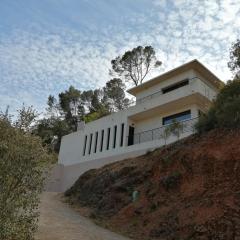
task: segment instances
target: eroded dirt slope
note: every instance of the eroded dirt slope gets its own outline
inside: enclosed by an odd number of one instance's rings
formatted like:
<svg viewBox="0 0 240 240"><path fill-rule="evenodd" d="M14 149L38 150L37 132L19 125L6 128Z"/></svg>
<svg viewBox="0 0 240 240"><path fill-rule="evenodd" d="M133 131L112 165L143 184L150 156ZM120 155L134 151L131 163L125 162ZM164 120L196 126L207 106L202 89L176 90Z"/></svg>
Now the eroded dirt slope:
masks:
<svg viewBox="0 0 240 240"><path fill-rule="evenodd" d="M203 136L194 136L169 146L156 150L141 157L121 161L96 170L91 170L81 176L75 184L66 194L72 203L89 209L89 216L111 229L120 232L136 239L200 239L218 239L227 240L240 239L240 132L220 131L213 131ZM139 191L138 201L132 202L132 191Z"/></svg>

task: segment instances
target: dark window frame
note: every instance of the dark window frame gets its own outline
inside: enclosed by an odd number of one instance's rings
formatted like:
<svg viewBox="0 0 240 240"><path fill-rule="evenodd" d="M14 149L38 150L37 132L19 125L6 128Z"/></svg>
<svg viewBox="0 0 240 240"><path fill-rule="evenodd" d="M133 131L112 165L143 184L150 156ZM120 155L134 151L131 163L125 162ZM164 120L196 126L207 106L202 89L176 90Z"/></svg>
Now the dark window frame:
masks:
<svg viewBox="0 0 240 240"><path fill-rule="evenodd" d="M166 123L167 121L175 119L178 120L176 119L183 116L187 116L190 115L190 116L189 118L182 120L179 121L183 121L188 119L191 119L191 110L188 110L178 113L167 116L162 118L162 125L167 125L172 123Z"/></svg>
<svg viewBox="0 0 240 240"><path fill-rule="evenodd" d="M162 93L165 94L167 93L175 90L185 86L188 85L189 85L189 79L185 79L181 81L170 85L166 87L162 88Z"/></svg>

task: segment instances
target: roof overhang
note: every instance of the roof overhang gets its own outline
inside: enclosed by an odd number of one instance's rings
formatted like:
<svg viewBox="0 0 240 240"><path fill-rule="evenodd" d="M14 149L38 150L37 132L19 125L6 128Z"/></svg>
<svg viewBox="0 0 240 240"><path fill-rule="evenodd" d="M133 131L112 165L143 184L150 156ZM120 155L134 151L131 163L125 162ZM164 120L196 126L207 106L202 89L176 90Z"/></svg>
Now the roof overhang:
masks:
<svg viewBox="0 0 240 240"><path fill-rule="evenodd" d="M171 70L148 81L143 83L140 85L127 90L127 92L135 96L140 92L166 80L177 75L182 73L188 70L193 69L200 73L200 75L201 75L207 79L215 88L220 89L224 86L224 82L222 81L214 74L200 62L196 59L195 59L191 61Z"/></svg>

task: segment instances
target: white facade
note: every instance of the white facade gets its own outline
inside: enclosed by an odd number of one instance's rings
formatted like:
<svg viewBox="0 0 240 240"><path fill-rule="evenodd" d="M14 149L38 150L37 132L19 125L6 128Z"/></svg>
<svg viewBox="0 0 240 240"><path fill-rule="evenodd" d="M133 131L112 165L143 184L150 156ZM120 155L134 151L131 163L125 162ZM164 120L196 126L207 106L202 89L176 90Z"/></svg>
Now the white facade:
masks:
<svg viewBox="0 0 240 240"><path fill-rule="evenodd" d="M63 137L62 139L58 163L63 166L61 175L64 183L62 183L62 190L64 190L72 184L83 171L100 166L118 160L143 154L148 151L172 142L176 141L177 137L173 135L166 137L165 130L169 123L175 118L181 121L183 128L181 132L180 138L188 136L192 134L194 130L193 126L197 120L199 113L206 112L223 83L212 73L200 63L196 59L188 63L161 75L128 91L136 97L136 104L127 109L110 115L89 123L84 126L78 131ZM64 168L75 169L67 172L68 176L63 177Z"/></svg>

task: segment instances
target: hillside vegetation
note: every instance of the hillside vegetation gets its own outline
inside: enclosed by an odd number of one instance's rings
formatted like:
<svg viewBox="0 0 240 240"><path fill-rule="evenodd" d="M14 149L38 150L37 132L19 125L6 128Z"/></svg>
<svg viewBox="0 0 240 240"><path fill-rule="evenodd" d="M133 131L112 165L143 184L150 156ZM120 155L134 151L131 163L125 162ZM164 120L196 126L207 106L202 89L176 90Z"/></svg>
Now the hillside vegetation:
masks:
<svg viewBox="0 0 240 240"><path fill-rule="evenodd" d="M82 175L74 185L66 194L72 204L87 208L89 216L99 223L113 230L137 239L219 239L228 240L240 238L240 130L213 130L200 136L192 136L176 143L156 150L143 156L114 163L95 170L91 170ZM133 192L136 196L134 202L132 197Z"/></svg>
<svg viewBox="0 0 240 240"><path fill-rule="evenodd" d="M240 79L236 78L227 83L220 92L207 113L201 117L196 127L199 134L158 149L143 156L114 163L96 170L91 170L82 175L73 186L65 194L69 199L71 203L87 209L88 215L107 227L136 239L186 240L195 239L203 240L207 239L230 240L240 239L240 103Z"/></svg>
<svg viewBox="0 0 240 240"><path fill-rule="evenodd" d="M30 128L29 121L32 115L24 114L25 118L21 117L16 119L16 123L11 121L0 114L0 240L33 240L37 228L39 195L43 189L45 173L49 170L49 163L54 161L55 155L49 153L48 149L42 147L41 139L31 134L29 128Z"/></svg>

